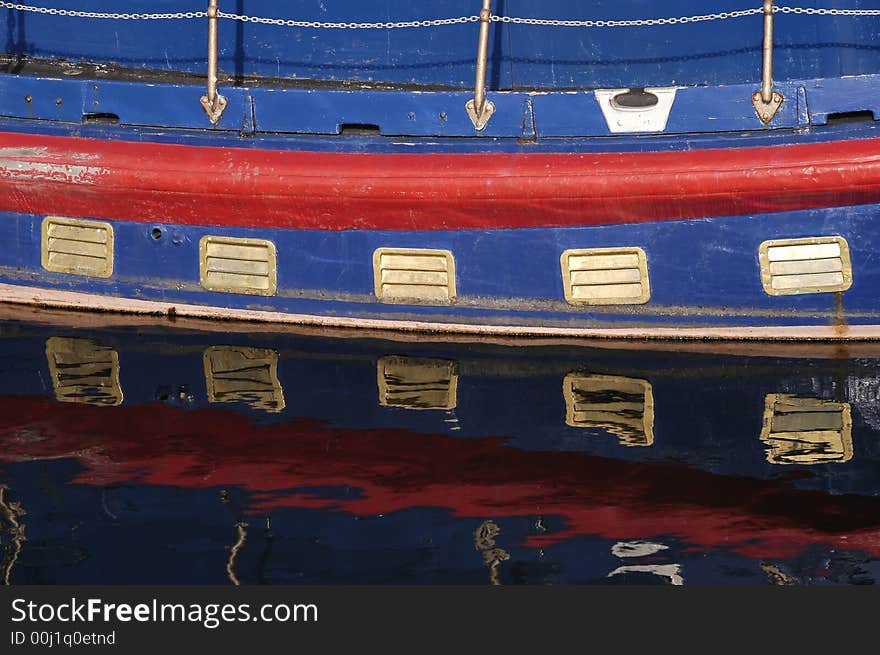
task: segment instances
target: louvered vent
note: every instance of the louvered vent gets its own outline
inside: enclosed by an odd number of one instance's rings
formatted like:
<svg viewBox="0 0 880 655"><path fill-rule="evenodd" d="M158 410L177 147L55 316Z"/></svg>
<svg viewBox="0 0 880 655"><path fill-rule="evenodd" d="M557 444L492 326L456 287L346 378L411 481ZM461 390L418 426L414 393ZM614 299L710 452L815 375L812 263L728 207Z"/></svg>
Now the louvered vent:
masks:
<svg viewBox="0 0 880 655"><path fill-rule="evenodd" d="M112 226L107 223L49 216L43 220L42 227L42 265L47 271L85 276L105 278L112 276L114 255L114 235Z"/></svg>
<svg viewBox="0 0 880 655"><path fill-rule="evenodd" d="M569 304L581 305L643 304L649 301L650 293L646 253L640 248L603 248L593 249L566 250L561 257L561 264L565 298Z"/></svg>
<svg viewBox="0 0 880 655"><path fill-rule="evenodd" d="M770 295L788 295L845 291L851 287L853 279L849 247L845 238L829 237L767 241L760 245L759 252L762 282L765 292Z"/></svg>
<svg viewBox="0 0 880 655"><path fill-rule="evenodd" d="M761 439L768 447L766 453L768 461L773 464L806 464L841 463L850 460L853 454L851 409L849 404L811 398L802 398L787 394L769 394L765 400L765 411Z"/></svg>
<svg viewBox="0 0 880 655"><path fill-rule="evenodd" d="M606 430L617 437L623 446L649 446L653 444L654 404L652 386L647 380L615 376L570 374L565 377L563 391L566 404L566 425L580 428L598 428Z"/></svg>
<svg viewBox="0 0 880 655"><path fill-rule="evenodd" d="M385 356L378 361L378 383L380 404L384 406L421 410L428 409L452 409L456 407L458 375L456 362L449 360L392 356Z"/></svg>
<svg viewBox="0 0 880 655"><path fill-rule="evenodd" d="M380 300L393 302L412 301L428 303L449 303L456 295L455 263L452 253L445 250L381 248L375 251L373 258L374 270L375 294Z"/></svg>
<svg viewBox="0 0 880 655"><path fill-rule="evenodd" d="M277 258L275 244L266 240L204 236L200 242L200 280L203 288L213 291L271 296L277 292Z"/></svg>
<svg viewBox="0 0 880 655"><path fill-rule="evenodd" d="M119 357L115 350L87 339L52 337L46 341L46 356L57 401L102 406L115 406L123 403L123 395L119 378Z"/></svg>
<svg viewBox="0 0 880 655"><path fill-rule="evenodd" d="M254 409L273 413L282 411L285 406L283 390L278 378L278 352L273 350L248 347L212 346L206 350L203 356L209 403L243 403Z"/></svg>

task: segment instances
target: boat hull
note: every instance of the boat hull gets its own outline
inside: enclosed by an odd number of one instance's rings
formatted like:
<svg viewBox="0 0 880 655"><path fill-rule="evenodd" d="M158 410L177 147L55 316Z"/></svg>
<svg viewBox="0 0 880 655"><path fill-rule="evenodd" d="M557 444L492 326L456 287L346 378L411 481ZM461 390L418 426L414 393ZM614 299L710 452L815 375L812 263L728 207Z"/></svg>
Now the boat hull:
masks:
<svg viewBox="0 0 880 655"><path fill-rule="evenodd" d="M880 205L880 78L871 41L874 10L862 0L844 11L777 6L773 18L757 8L691 16L691 3L674 1L658 16L655 2L595 3L578 8L566 2L495 3L489 16L457 16L461 4L441 1L430 8L343 2L333 10L302 8L282 19L273 4L258 0L243 13L95 13L17 5L6 12L8 40L0 59L0 254L0 300L58 307L346 327L538 337L774 339L875 339L879 331L876 210ZM84 43L77 24L92 36Z"/></svg>
<svg viewBox="0 0 880 655"><path fill-rule="evenodd" d="M0 132L0 236L8 246L0 255L1 298L10 302L112 311L345 327L520 336L723 339L875 339L880 337L880 308L873 290L880 281L874 258L878 239L875 217L880 199L880 139L860 138L755 147L701 148L685 152L377 154L271 150L264 147L221 147ZM847 246L848 286L828 291L775 295L768 287L759 253L764 243L835 238ZM572 290L565 287L564 252L612 252L621 248L644 255L642 298L598 303L572 301ZM447 253L452 281L443 298L381 297L377 253L388 251ZM266 244L272 250L271 281L264 289L215 288L205 283L205 239ZM108 230L114 245L107 276L47 265L51 244L45 226L48 220L74 221Z"/></svg>
<svg viewBox="0 0 880 655"><path fill-rule="evenodd" d="M3 214L0 235L9 246L0 253L0 293L7 302L111 311L334 326L500 335L758 339L875 339L879 333L880 317L873 292L879 272L871 263L876 244L874 217L877 205L802 212L631 225L521 230L430 231L355 231L267 230L113 221L116 255L114 274L107 279L50 272L41 267L43 215ZM819 234L839 235L850 243L854 283L847 292L768 296L762 287L757 251L761 242L769 238L809 237ZM578 307L565 302L558 253L585 245L596 247L637 246L645 250L650 266L652 299L643 305ZM382 247L443 248L456 254L458 296L446 305L379 301L374 292L373 252ZM270 240L278 251L278 288L272 297L212 291L200 286L199 243L207 236Z"/></svg>

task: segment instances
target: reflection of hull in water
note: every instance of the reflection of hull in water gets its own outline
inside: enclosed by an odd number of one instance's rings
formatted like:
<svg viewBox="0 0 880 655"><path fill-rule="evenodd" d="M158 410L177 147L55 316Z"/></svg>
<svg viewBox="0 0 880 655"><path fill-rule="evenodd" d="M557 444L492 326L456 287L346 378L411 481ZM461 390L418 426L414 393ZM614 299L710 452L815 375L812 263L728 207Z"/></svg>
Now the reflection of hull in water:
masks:
<svg viewBox="0 0 880 655"><path fill-rule="evenodd" d="M86 405L61 405L42 398L3 398L2 457L6 462L48 459L76 459L86 468L74 480L80 484L111 485L131 483L201 489L236 486L250 493L249 512L266 513L285 507L327 509L361 515L383 515L415 507L447 508L459 517L559 516L564 522L563 530L529 538L528 546L547 546L577 535L598 534L614 540L670 536L704 548L727 548L751 557L785 557L815 543L880 555L880 499L862 496L838 496L794 488L782 480L763 481L716 475L673 463L629 463L581 453L527 452L504 445L500 438L460 439L395 430L341 430L299 419L278 425L258 425L229 411L189 410L153 405L110 410ZM324 495L320 489L356 488L357 496Z"/></svg>
<svg viewBox="0 0 880 655"><path fill-rule="evenodd" d="M74 479L82 485L145 485L156 491L168 486L206 493L217 488L241 488L250 515L299 508L377 517L430 506L472 520L549 516L550 531L506 536L505 549L519 541L530 547L565 547L577 535L619 540L654 538L753 557L780 558L811 546L880 553L880 527L875 464L880 458L874 406L879 386L874 359L783 359L545 347L510 350L487 344L464 348L417 342L323 339L300 335L177 331L170 335L155 328L95 330L60 324L52 327L9 322L1 326L0 457L7 462L75 459L85 468Z"/></svg>
<svg viewBox="0 0 880 655"><path fill-rule="evenodd" d="M808 446L795 459L810 472L799 485L837 492L876 493L870 468L880 457L875 403L880 385L872 359L778 359L543 347L511 350L488 345L463 348L435 344L337 340L278 334L226 334L122 330L82 331L73 327L29 327L9 323L0 344L10 368L0 382L0 394L51 395L63 402L136 405L160 402L195 408L220 406L253 415L261 423L283 423L293 417L308 417L346 428L398 429L471 438L503 435L507 444L523 449L581 451L617 459L645 461L673 461L719 473L765 478L782 475L779 465L792 459L780 455L780 445L793 435L768 434L768 398L792 397L796 403L834 408L834 412L799 412L805 416L839 419L841 430L800 431Z"/></svg>

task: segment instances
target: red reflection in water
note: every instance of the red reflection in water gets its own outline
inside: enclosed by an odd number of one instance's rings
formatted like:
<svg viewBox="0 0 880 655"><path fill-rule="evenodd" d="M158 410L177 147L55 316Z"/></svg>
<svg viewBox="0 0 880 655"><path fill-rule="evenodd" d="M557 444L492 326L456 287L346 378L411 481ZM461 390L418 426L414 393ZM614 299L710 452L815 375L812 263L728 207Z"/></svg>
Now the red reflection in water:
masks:
<svg viewBox="0 0 880 655"><path fill-rule="evenodd" d="M384 514L415 507L444 507L457 517L562 516L565 531L530 537L528 546L546 546L576 535L597 534L617 541L673 535L700 549L728 548L749 557L780 558L792 556L813 543L880 556L880 498L832 495L791 488L788 483L717 475L677 464L625 462L581 453L524 451L504 445L504 438L454 438L395 430L339 430L314 421L299 419L276 425L254 425L246 416L222 409L185 410L158 404L109 408L57 403L43 397L0 397L0 460L17 462L42 459L75 458L85 467L73 482L98 485L132 483L193 488L237 486L251 493L250 512L268 512L281 507L318 508L362 515ZM332 499L296 490L305 487L352 487L360 491L351 499Z"/></svg>

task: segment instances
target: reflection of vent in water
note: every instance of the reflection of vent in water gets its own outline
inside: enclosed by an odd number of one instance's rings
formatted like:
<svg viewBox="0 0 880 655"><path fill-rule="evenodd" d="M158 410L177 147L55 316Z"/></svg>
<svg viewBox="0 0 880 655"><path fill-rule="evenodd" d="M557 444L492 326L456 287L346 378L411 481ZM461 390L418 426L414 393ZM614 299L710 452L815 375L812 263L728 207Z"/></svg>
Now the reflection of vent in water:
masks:
<svg viewBox="0 0 880 655"><path fill-rule="evenodd" d="M57 401L80 403L101 406L115 406L122 404L123 396L119 379L119 360L117 351L87 339L52 337L46 341L46 355Z"/></svg>
<svg viewBox="0 0 880 655"><path fill-rule="evenodd" d="M379 358L378 365L378 383L380 405L413 409L454 409L457 403L457 388L458 376L456 363L448 360L391 356Z"/></svg>
<svg viewBox="0 0 880 655"><path fill-rule="evenodd" d="M766 397L762 434L760 438L768 447L766 453L768 462L775 464L815 464L833 462L845 462L851 459L853 450L851 434L851 411L849 403L840 403L812 398L801 398L787 394L771 394Z"/></svg>
<svg viewBox="0 0 880 655"><path fill-rule="evenodd" d="M647 380L613 376L568 374L564 381L564 395L566 403L566 423L572 427L605 429L619 438L621 444L627 446L649 446L653 444L654 403L651 384Z"/></svg>
<svg viewBox="0 0 880 655"><path fill-rule="evenodd" d="M283 391L277 375L278 354L275 350L246 347L212 346L204 352L204 363L209 402L215 403L232 402L244 403L255 409L271 412L281 412L285 406Z"/></svg>

